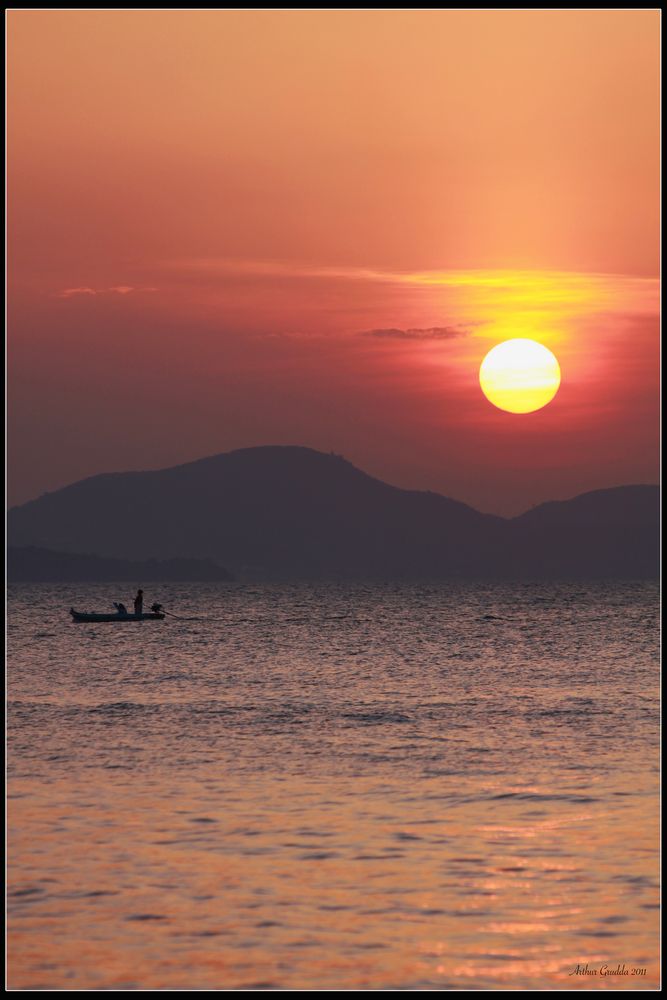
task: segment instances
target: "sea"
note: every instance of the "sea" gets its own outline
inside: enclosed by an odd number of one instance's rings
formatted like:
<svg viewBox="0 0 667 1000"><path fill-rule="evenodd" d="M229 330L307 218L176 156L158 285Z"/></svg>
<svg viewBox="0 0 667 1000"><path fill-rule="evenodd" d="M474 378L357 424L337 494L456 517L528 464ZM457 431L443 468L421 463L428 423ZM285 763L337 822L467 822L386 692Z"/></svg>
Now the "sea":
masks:
<svg viewBox="0 0 667 1000"><path fill-rule="evenodd" d="M10 585L8 600L8 988L15 990L656 990L660 983L658 942L659 592L655 582L322 584L144 584L146 606L157 600L171 613L162 622L74 624L68 610L113 611L112 600L132 604L128 584Z"/></svg>

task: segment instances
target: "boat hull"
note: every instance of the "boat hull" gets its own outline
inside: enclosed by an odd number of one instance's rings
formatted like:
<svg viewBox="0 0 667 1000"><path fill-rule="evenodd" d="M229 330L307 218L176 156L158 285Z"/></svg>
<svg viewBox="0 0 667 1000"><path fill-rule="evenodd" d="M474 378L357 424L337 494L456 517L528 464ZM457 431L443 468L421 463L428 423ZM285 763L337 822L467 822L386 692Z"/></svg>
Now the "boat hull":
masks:
<svg viewBox="0 0 667 1000"><path fill-rule="evenodd" d="M120 623L135 622L149 620L162 620L166 617L164 613L120 614L88 613L78 612L71 608L70 613L74 622L101 622Z"/></svg>

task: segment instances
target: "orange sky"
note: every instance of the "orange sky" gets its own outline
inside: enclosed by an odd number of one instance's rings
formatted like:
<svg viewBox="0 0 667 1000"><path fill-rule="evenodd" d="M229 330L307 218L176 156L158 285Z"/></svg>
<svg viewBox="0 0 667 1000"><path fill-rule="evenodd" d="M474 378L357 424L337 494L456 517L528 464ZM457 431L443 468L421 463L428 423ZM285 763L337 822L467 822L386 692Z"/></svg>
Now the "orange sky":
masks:
<svg viewBox="0 0 667 1000"><path fill-rule="evenodd" d="M335 451L396 485L434 489L487 510L513 514L536 502L603 486L656 480L658 427L659 19L658 11L25 11L8 13L9 391L11 499L20 501L97 471L158 467L249 444L294 443ZM564 381L553 403L533 415L502 414L485 400L476 381L479 362L494 342L513 336L534 336L557 353Z"/></svg>

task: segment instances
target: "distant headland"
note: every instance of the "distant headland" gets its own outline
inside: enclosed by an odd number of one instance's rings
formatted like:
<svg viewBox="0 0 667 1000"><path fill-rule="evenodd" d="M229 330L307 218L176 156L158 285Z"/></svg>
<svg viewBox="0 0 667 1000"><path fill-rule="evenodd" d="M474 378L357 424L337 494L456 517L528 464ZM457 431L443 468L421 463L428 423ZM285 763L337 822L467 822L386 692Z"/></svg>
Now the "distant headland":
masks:
<svg viewBox="0 0 667 1000"><path fill-rule="evenodd" d="M512 520L481 513L465 504L434 493L400 489L365 474L343 458L303 447L267 446L234 451L159 471L104 474L90 477L8 511L8 545L23 552L10 557L8 579L30 579L25 573L38 572L32 579L74 579L72 572L88 574L77 579L124 580L179 579L332 580L654 578L659 568L659 491L656 485L623 486L586 493L569 500L545 503ZM36 555L34 549L50 550L48 555ZM110 566L108 560L120 560L123 565Z"/></svg>
<svg viewBox="0 0 667 1000"><path fill-rule="evenodd" d="M32 546L19 547L9 547L7 555L7 569L8 579L13 582L131 582L135 584L143 582L212 582L229 581L234 578L227 570L209 560L178 558L163 560L153 559L138 561L102 557L94 555L59 552Z"/></svg>

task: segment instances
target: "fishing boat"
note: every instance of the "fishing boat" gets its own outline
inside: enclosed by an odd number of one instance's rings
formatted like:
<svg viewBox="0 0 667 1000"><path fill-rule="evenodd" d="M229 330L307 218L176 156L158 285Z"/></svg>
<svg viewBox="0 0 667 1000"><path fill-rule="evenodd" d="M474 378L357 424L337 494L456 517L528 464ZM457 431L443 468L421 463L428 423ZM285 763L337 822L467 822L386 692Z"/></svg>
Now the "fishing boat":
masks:
<svg viewBox="0 0 667 1000"><path fill-rule="evenodd" d="M125 612L107 613L91 613L79 612L71 608L70 613L74 622L96 623L99 622L133 622L147 620L163 620L165 617L165 613L161 611L154 611L138 614Z"/></svg>

